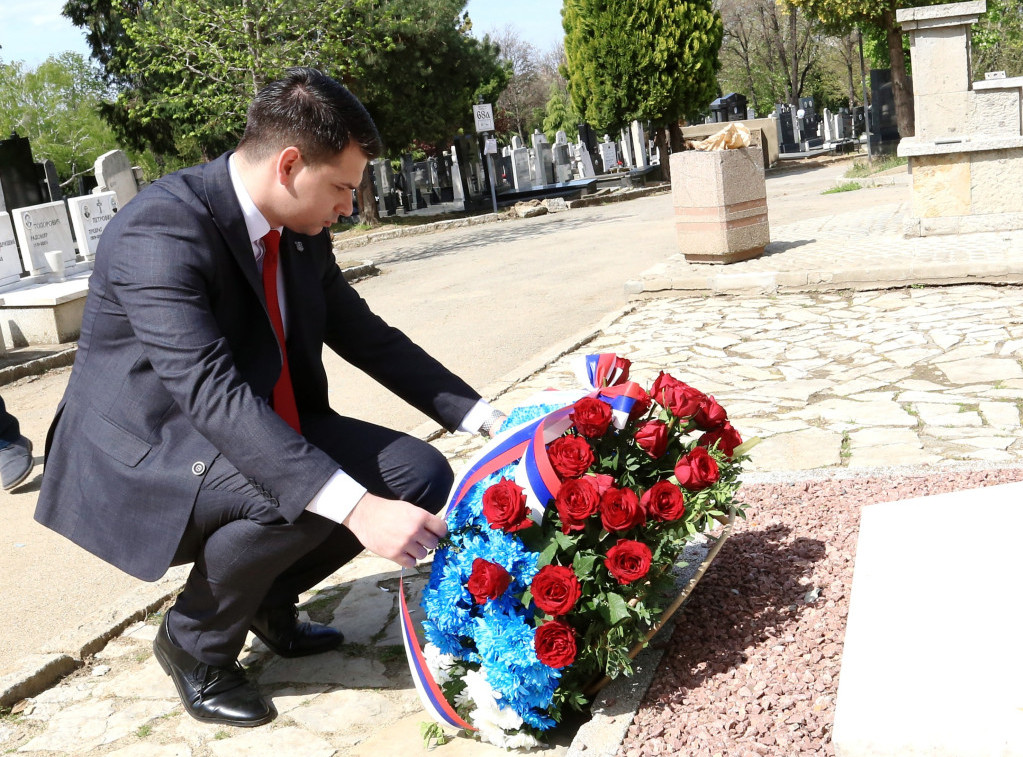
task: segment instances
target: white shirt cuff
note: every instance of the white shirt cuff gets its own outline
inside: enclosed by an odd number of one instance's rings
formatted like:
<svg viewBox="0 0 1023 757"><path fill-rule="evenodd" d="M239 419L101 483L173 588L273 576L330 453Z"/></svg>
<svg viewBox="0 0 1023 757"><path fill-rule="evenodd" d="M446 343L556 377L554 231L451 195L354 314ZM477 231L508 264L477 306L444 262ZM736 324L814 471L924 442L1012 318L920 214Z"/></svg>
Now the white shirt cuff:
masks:
<svg viewBox="0 0 1023 757"><path fill-rule="evenodd" d="M477 433L483 424L491 415L494 409L491 405L481 398L471 410L466 414L457 428L458 431L473 433Z"/></svg>
<svg viewBox="0 0 1023 757"><path fill-rule="evenodd" d="M305 508L306 510L320 515L338 523L343 523L359 501L367 492L366 488L361 485L343 471L339 469L321 488Z"/></svg>

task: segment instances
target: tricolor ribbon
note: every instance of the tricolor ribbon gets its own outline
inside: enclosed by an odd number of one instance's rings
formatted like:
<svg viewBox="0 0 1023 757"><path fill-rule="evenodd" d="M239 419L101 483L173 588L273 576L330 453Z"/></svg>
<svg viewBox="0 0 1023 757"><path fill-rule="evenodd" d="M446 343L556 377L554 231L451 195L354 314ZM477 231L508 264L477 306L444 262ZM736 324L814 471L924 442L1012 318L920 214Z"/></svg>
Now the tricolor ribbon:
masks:
<svg viewBox="0 0 1023 757"><path fill-rule="evenodd" d="M638 384L626 380L628 367L613 354L583 356L575 371L589 392L543 392L537 399L539 404L563 406L541 417L502 431L471 458L455 481L442 515L450 514L460 507L473 486L499 470L517 462L514 479L525 491L530 518L541 524L546 508L558 494L561 483L548 458L546 447L572 426L572 405L583 396L595 397L607 403L612 408L612 423L619 429L623 428L637 402L646 395ZM476 730L456 713L432 677L418 643L402 585L400 602L402 634L412 677L425 709L437 722L468 730Z"/></svg>

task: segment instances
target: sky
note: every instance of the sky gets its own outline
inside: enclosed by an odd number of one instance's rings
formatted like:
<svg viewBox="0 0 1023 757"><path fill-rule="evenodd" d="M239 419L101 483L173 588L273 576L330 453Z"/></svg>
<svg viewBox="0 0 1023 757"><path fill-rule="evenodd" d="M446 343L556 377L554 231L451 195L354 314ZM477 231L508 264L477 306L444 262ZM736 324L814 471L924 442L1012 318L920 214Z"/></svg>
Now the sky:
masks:
<svg viewBox="0 0 1023 757"><path fill-rule="evenodd" d="M6 62L23 61L27 67L34 68L48 57L69 50L89 56L89 49L83 32L60 14L65 0L0 0L0 59ZM468 0L467 9L473 22L473 33L478 36L502 31L507 25L515 28L522 39L531 43L541 51L546 51L563 39L560 15L561 0Z"/></svg>

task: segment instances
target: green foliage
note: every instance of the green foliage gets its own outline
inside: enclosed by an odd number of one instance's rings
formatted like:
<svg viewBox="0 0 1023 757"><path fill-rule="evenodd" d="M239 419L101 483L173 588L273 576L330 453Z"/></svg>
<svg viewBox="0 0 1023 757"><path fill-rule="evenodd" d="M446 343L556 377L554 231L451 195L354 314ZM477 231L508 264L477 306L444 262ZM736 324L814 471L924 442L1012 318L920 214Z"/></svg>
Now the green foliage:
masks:
<svg viewBox="0 0 1023 757"><path fill-rule="evenodd" d="M549 142L554 143L558 130L563 130L569 135L573 135L579 120L573 109L566 92L556 84L552 83L548 100L546 104L545 115L543 123L543 130Z"/></svg>
<svg viewBox="0 0 1023 757"><path fill-rule="evenodd" d="M442 746L447 743L450 739L448 735L438 723L434 722L420 722L420 733L425 749L431 749L435 746Z"/></svg>
<svg viewBox="0 0 1023 757"><path fill-rule="evenodd" d="M846 182L821 192L821 194L832 194L841 193L858 190L862 188L858 182Z"/></svg>
<svg viewBox="0 0 1023 757"><path fill-rule="evenodd" d="M379 8L370 27L373 36L387 44L371 45L353 64L348 84L374 117L383 137L388 154L396 156L406 151L416 142L428 144L445 143L461 128L473 129L472 106L480 96L486 102L495 103L511 76L509 68L499 60L499 49L489 38L478 40L470 35L471 23L464 12L465 0L389 0Z"/></svg>
<svg viewBox="0 0 1023 757"><path fill-rule="evenodd" d="M1017 0L988 0L987 11L974 28L972 37L973 71L975 79L983 78L983 74L988 71L1004 70L1010 77L1023 75L1023 5Z"/></svg>
<svg viewBox="0 0 1023 757"><path fill-rule="evenodd" d="M578 113L599 130L616 129L635 119L663 125L703 110L717 94L716 74L719 67L718 54L722 39L722 21L708 0L565 0L562 11L569 93Z"/></svg>
<svg viewBox="0 0 1023 757"><path fill-rule="evenodd" d="M78 53L66 52L48 58L35 69L26 69L20 62L8 63L0 62L0 135L5 136L15 130L20 136L29 138L35 160L52 159L61 180L66 181L76 174L90 169L98 156L118 146L113 132L97 112L108 93L99 73Z"/></svg>
<svg viewBox="0 0 1023 757"><path fill-rule="evenodd" d="M907 159L893 155L874 157L872 164L862 160L856 160L851 167L843 174L848 178L860 178L899 167L903 167L907 165Z"/></svg>

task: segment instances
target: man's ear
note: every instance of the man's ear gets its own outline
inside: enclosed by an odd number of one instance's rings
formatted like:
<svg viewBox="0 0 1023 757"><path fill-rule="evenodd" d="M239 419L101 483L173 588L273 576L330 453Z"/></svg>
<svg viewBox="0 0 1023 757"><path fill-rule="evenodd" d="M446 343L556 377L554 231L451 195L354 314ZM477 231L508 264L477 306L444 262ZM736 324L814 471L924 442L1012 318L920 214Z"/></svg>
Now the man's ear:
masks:
<svg viewBox="0 0 1023 757"><path fill-rule="evenodd" d="M303 164L301 153L296 146L288 146L278 154L275 168L277 181L284 186L290 186L298 170Z"/></svg>

